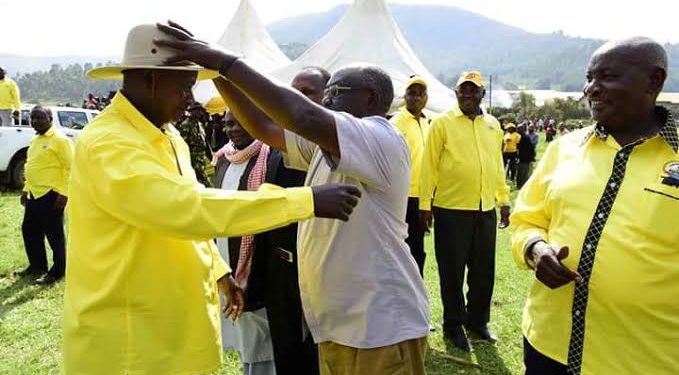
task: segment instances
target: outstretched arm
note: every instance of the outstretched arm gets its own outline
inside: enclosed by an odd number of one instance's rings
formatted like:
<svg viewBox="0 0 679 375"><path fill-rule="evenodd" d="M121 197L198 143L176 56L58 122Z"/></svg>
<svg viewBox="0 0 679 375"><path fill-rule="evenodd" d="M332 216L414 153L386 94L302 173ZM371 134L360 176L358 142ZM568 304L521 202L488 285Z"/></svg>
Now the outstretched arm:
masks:
<svg viewBox="0 0 679 375"><path fill-rule="evenodd" d="M250 99L246 96L235 86L229 81L221 77L212 80L214 84L234 116L253 138L257 139L280 151L286 152L286 146L284 132L283 128L274 123L271 119L252 103Z"/></svg>
<svg viewBox="0 0 679 375"><path fill-rule="evenodd" d="M155 40L156 45L177 49L177 54L168 60L168 64L184 61L191 61L206 68L219 71L221 75L233 83L243 93L275 123L315 143L327 152L334 156L339 157L340 153L334 116L332 112L313 102L293 89L277 84L255 70L237 57L215 48L206 43L196 39L191 33L176 23L171 22L167 25L157 24L160 30L175 38L174 40Z"/></svg>

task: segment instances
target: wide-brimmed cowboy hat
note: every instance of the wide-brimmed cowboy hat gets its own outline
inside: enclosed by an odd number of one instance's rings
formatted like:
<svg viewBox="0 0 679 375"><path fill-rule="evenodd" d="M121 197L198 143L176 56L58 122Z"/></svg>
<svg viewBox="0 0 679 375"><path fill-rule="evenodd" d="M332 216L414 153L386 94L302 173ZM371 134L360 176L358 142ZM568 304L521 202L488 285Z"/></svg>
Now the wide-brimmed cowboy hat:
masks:
<svg viewBox="0 0 679 375"><path fill-rule="evenodd" d="M90 70L85 74L90 78L116 80L122 79L124 70L137 69L169 70L178 71L192 71L197 72L197 80L204 80L216 78L219 74L217 71L206 69L200 66L187 62L183 64L177 64L169 65L165 64L165 60L176 54L176 51L170 48L159 46L153 43L154 38L167 40L173 37L160 31L155 24L143 24L134 27L129 31L125 45L124 55L121 64L99 67Z"/></svg>

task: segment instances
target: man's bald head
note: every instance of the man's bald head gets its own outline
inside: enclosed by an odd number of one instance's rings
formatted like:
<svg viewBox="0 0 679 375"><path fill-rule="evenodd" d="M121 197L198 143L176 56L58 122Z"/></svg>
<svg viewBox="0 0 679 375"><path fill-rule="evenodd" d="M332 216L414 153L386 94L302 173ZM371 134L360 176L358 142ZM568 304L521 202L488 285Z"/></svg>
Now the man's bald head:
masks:
<svg viewBox="0 0 679 375"><path fill-rule="evenodd" d="M656 98L661 91L667 76L667 54L662 46L651 39L643 37L632 38L607 42L596 50L591 57L587 71L587 83L584 89L584 93L589 102L593 118L598 122L607 126L609 130L628 131L653 116Z"/></svg>
<svg viewBox="0 0 679 375"><path fill-rule="evenodd" d="M322 100L325 87L330 77L329 72L321 67L310 66L304 68L296 74L291 83L292 87L299 91L308 98L316 103L320 104Z"/></svg>
<svg viewBox="0 0 679 375"><path fill-rule="evenodd" d="M668 59L667 54L662 45L652 39L645 37L634 37L632 38L609 41L597 49L592 56L593 60L597 56L606 54L613 55L626 60L628 62L643 69L653 70L654 69L661 69L667 76L668 64Z"/></svg>
<svg viewBox="0 0 679 375"><path fill-rule="evenodd" d="M363 117L375 115L385 116L391 106L394 96L393 84L389 75L381 68L369 65L355 65L338 70L333 74L328 84L329 88L336 87L335 95L325 95L324 104L330 109L347 112L359 117Z"/></svg>

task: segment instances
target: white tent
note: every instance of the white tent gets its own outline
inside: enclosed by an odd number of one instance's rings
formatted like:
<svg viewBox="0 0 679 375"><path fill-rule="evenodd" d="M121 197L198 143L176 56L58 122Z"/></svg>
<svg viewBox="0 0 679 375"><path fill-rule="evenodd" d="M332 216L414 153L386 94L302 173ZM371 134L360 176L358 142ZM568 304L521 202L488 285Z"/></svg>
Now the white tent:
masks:
<svg viewBox="0 0 679 375"><path fill-rule="evenodd" d="M216 43L229 51L244 57L249 64L258 70L265 72L287 65L291 62L280 49L269 34L254 8L249 0L241 0L239 6L222 35ZM195 99L201 103L205 103L218 94L211 81L198 83L193 90Z"/></svg>
<svg viewBox="0 0 679 375"><path fill-rule="evenodd" d="M305 66L321 66L332 73L345 66L357 63L374 64L386 70L391 77L394 85L395 95L394 107L402 104L405 83L411 75L416 74L422 77L428 84L429 101L427 107L430 111L443 112L449 109L455 102L453 91L447 88L434 77L418 58L400 31L389 11L384 0L355 0L350 9L333 29L290 65L273 71L272 74L284 82L290 82L294 75Z"/></svg>

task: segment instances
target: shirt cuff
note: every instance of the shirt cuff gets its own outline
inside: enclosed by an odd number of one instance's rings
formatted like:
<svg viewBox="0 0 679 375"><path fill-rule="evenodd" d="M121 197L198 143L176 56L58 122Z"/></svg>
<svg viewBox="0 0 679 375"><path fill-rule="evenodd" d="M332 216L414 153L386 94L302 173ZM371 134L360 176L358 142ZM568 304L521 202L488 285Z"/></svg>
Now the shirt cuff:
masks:
<svg viewBox="0 0 679 375"><path fill-rule="evenodd" d="M222 257L218 255L214 256L213 254L214 264L214 271L215 281L217 281L226 275L227 275L232 272L232 271L228 265L226 264L225 260L221 258Z"/></svg>
<svg viewBox="0 0 679 375"><path fill-rule="evenodd" d="M421 197L419 199L419 210L426 211L431 211L432 209L432 200L431 198L425 199Z"/></svg>
<svg viewBox="0 0 679 375"><path fill-rule="evenodd" d="M313 193L311 187L299 187L295 188L287 188L287 197L289 201L288 210L288 216L295 221L307 219L313 217L315 212Z"/></svg>

